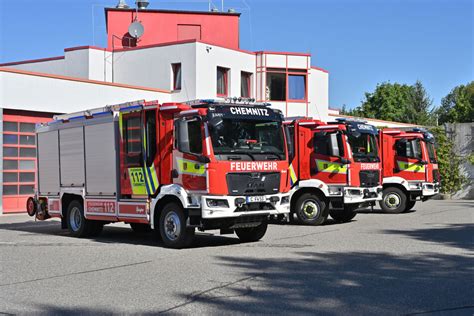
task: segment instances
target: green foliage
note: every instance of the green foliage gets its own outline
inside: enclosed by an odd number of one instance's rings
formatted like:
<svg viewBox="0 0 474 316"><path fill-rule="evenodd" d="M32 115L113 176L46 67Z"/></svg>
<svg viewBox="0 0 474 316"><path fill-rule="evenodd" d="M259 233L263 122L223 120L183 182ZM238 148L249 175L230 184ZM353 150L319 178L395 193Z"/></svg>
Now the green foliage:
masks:
<svg viewBox="0 0 474 316"><path fill-rule="evenodd" d="M474 121L474 80L465 86L461 85L457 86L445 97L441 100L441 105L437 111L439 124L443 124L449 122L470 122Z"/></svg>
<svg viewBox="0 0 474 316"><path fill-rule="evenodd" d="M453 194L461 189L463 185L467 183L467 178L462 174L460 169L463 159L457 155L454 149L454 143L451 139L447 137L445 130L441 127L437 127L430 130L435 135L436 143L436 151L438 159L438 163L441 179L441 192L444 193Z"/></svg>
<svg viewBox="0 0 474 316"><path fill-rule="evenodd" d="M377 85L375 91L371 93L365 93L365 99L362 105L352 110L347 110L343 106L342 114L400 122L424 125L433 125L434 121L434 116L431 110L432 102L421 82L418 81L413 85L385 82Z"/></svg>

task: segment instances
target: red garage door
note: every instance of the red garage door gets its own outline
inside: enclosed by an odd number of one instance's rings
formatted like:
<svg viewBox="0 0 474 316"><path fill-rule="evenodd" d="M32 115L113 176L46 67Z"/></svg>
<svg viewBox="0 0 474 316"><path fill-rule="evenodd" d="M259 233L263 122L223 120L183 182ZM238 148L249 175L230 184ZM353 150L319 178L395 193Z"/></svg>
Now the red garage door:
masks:
<svg viewBox="0 0 474 316"><path fill-rule="evenodd" d="M35 124L51 120L52 114L48 114L25 111L17 111L5 109L3 117L3 193L2 201L4 213L19 212L25 212L25 207L26 199L33 194L36 181L36 147Z"/></svg>

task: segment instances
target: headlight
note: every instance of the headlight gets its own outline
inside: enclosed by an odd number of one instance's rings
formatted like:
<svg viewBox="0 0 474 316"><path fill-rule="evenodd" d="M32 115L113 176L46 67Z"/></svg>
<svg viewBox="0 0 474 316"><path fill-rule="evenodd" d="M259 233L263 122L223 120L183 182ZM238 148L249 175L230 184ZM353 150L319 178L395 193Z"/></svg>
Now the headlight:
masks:
<svg viewBox="0 0 474 316"><path fill-rule="evenodd" d="M207 206L213 208L229 208L229 204L228 204L227 200L217 199L206 199Z"/></svg>
<svg viewBox="0 0 474 316"><path fill-rule="evenodd" d="M341 195L342 193L342 188L340 187L330 186L328 187L329 195Z"/></svg>
<svg viewBox="0 0 474 316"><path fill-rule="evenodd" d="M290 200L290 196L283 196L281 200L281 204L288 204Z"/></svg>
<svg viewBox="0 0 474 316"><path fill-rule="evenodd" d="M410 189L415 190L421 190L422 186L422 184L420 183L410 183L409 186Z"/></svg>
<svg viewBox="0 0 474 316"><path fill-rule="evenodd" d="M346 189L346 194L348 195L357 196L361 196L363 195L363 191L359 190L351 189L347 190Z"/></svg>

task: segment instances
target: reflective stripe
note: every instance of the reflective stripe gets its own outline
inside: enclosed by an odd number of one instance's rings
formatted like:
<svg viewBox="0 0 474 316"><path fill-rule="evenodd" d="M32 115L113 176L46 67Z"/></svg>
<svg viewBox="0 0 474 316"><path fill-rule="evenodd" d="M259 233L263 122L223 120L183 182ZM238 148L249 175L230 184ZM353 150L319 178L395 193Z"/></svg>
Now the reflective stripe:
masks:
<svg viewBox="0 0 474 316"><path fill-rule="evenodd" d="M425 172L425 166L421 164L414 163L410 163L405 161L397 161L397 164L400 171L415 172Z"/></svg>
<svg viewBox="0 0 474 316"><path fill-rule="evenodd" d="M292 186L296 183L298 179L295 172L292 164L290 164L289 169L290 179L290 183Z"/></svg>
<svg viewBox="0 0 474 316"><path fill-rule="evenodd" d="M316 163L318 172L336 173L341 174L347 174L348 168L347 170L347 165L323 160L316 159Z"/></svg>
<svg viewBox="0 0 474 316"><path fill-rule="evenodd" d="M186 174L198 176L204 176L206 175L206 171L205 164L201 164L195 161L185 159L181 158L176 158L177 163L178 167L178 173L181 174Z"/></svg>

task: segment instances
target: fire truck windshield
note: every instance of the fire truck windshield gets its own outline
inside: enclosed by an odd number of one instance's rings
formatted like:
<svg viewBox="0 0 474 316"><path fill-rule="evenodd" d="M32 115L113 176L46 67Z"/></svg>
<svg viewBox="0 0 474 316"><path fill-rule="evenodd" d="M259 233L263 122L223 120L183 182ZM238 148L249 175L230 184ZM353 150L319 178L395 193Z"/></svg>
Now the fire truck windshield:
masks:
<svg viewBox="0 0 474 316"><path fill-rule="evenodd" d="M378 152L378 148L375 134L364 133L360 133L356 135L352 134L348 134L348 140L351 147L352 152L354 161L359 162L379 162Z"/></svg>
<svg viewBox="0 0 474 316"><path fill-rule="evenodd" d="M285 146L281 122L272 121L250 120L232 120L224 119L219 128L210 128L210 131L214 153L218 159L231 159L230 156L225 157L225 155L239 156L243 155L248 157L252 160L267 160L269 155L275 160L285 160ZM218 155L224 155L222 158ZM237 159L245 159L241 157Z"/></svg>

